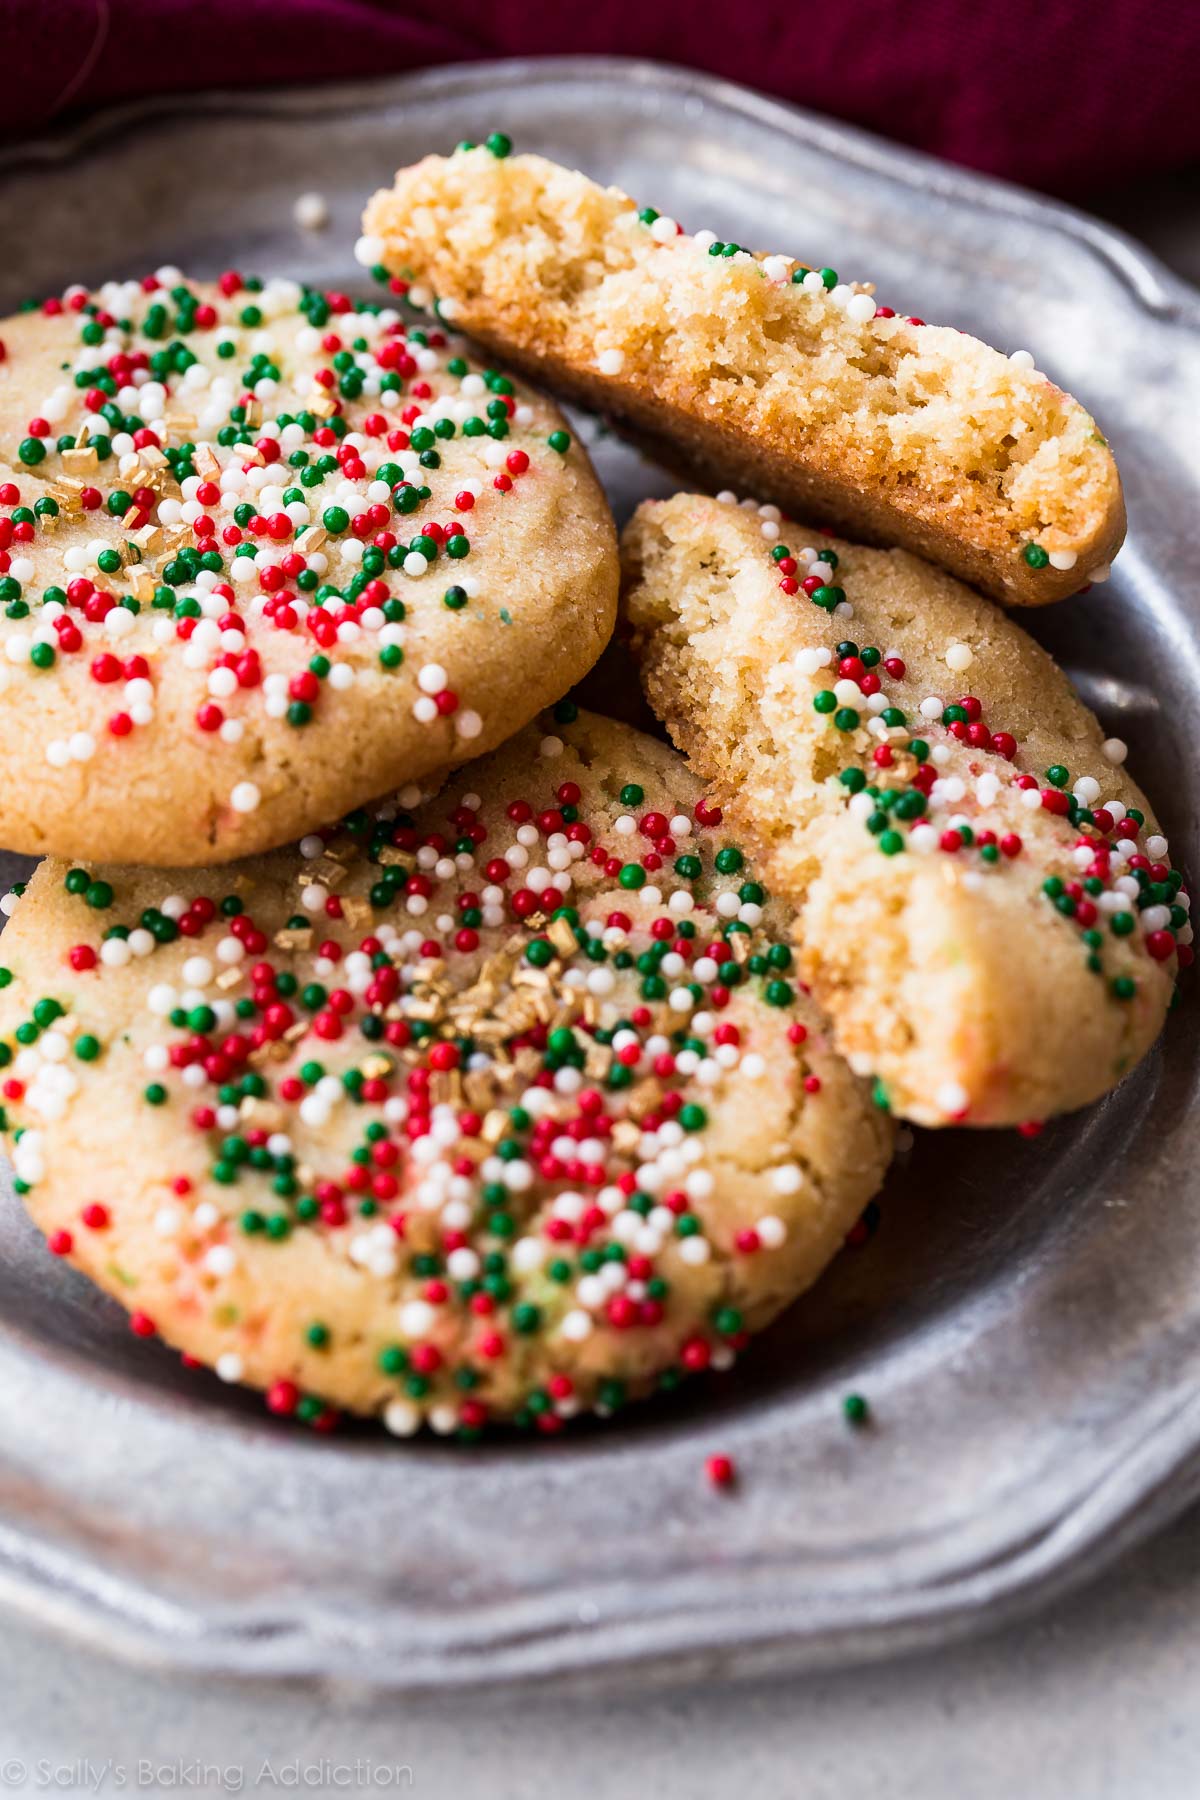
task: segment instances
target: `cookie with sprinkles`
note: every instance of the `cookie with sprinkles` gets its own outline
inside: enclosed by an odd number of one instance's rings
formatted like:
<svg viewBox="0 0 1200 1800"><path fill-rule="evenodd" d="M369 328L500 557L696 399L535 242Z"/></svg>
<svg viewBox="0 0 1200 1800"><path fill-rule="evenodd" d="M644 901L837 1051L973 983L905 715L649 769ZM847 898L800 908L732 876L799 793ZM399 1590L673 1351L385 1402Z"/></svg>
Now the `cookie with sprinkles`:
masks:
<svg viewBox="0 0 1200 1800"><path fill-rule="evenodd" d="M270 1408L325 1426L339 1407L379 1416L400 1435L421 1424L470 1437L498 1418L550 1433L579 1410L607 1412L698 1370L727 1367L747 1339L819 1275L880 1185L891 1150L892 1124L829 1043L822 1017L797 981L788 910L774 902L683 761L662 743L569 706L449 780L434 800L366 809L290 848L213 871L86 870L48 859L16 898L0 946L0 1093L19 1190L55 1254L70 1258L130 1311L135 1332L160 1335L225 1378L265 1388Z"/></svg>
<svg viewBox="0 0 1200 1800"><path fill-rule="evenodd" d="M439 294L441 313L530 375L631 430L665 464L715 488L731 483L875 543L904 545L1013 605L1040 605L1074 592L1101 573L1121 544L1126 523L1120 482L1111 451L1085 409L1035 369L1029 352L1003 354L954 329L926 324L878 302L871 287L781 255L760 255L705 230L689 235L677 221L535 155L510 156L507 138L405 168L365 208L361 259L422 281Z"/></svg>
<svg viewBox="0 0 1200 1800"><path fill-rule="evenodd" d="M1006 615L944 573L903 552L863 549L782 519L774 506L684 495L640 507L624 538L628 614L648 699L762 859L763 878L796 903L801 967L853 1067L879 1076L881 1099L919 1124L1020 1124L1086 1104L1114 1086L1155 1041L1171 998L1175 972L1192 961L1189 898L1148 802L1123 770L1125 744L1107 737L1050 658Z"/></svg>
<svg viewBox="0 0 1200 1800"><path fill-rule="evenodd" d="M587 457L553 405L494 368L481 366L395 294L386 305L230 273L207 287L165 268L144 281L71 289L0 327L0 842L13 849L85 859L200 866L276 846L366 800L492 748L560 695L592 664L611 632L617 585L615 527Z"/></svg>

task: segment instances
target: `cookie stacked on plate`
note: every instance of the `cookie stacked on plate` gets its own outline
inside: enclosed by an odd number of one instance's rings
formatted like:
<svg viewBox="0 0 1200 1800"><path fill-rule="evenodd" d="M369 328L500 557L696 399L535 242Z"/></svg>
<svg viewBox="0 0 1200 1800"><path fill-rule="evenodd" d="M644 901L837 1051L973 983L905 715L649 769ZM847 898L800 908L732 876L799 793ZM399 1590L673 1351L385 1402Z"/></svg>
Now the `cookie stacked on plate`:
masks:
<svg viewBox="0 0 1200 1800"><path fill-rule="evenodd" d="M0 1101L18 1188L50 1244L125 1304L133 1323L320 1428L342 1408L465 1436L507 1419L543 1431L720 1366L819 1274L884 1179L896 1115L927 1125L1030 1123L1111 1088L1155 1038L1190 942L1187 897L1149 807L1062 676L1007 616L944 570L1016 604L1054 599L1092 578L1120 543L1124 516L1112 455L1084 411L1033 371L961 335L900 318L833 274L700 235L493 138L405 172L369 205L359 254L386 282L381 303L228 273L210 287L170 272L63 294L0 327L0 842L47 858L14 896L0 952ZM601 409L701 485L754 489L755 502L694 492L639 508L623 541L626 620L650 702L687 759L564 698L612 634L620 571L613 519L577 434L526 378Z"/></svg>

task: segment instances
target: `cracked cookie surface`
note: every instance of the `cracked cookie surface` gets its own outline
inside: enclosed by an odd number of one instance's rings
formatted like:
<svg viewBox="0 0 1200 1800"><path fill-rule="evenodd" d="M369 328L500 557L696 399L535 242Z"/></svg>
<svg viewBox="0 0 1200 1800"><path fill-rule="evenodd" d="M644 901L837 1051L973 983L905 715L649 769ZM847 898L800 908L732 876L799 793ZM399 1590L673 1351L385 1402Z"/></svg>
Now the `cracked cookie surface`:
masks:
<svg viewBox="0 0 1200 1800"><path fill-rule="evenodd" d="M403 304L359 303L278 278L261 283L232 273L205 287L165 269L144 281L74 289L0 326L0 838L9 849L92 859L204 865L276 846L319 820L494 746L564 692L594 661L612 629L618 576L614 524L587 457L553 404L478 361Z"/></svg>
<svg viewBox="0 0 1200 1800"><path fill-rule="evenodd" d="M497 1418L552 1432L578 1410L606 1411L710 1366L719 1367L824 1269L880 1184L891 1152L892 1124L830 1045L823 1017L796 981L789 912L770 897L695 778L668 747L566 704L492 755L449 777L436 799L363 811L292 848L213 871L84 870L47 860L17 900L0 943L0 1092L19 1189L48 1242L130 1310L135 1328L266 1392L273 1409L325 1425L338 1407L381 1416L391 1430L471 1434Z"/></svg>

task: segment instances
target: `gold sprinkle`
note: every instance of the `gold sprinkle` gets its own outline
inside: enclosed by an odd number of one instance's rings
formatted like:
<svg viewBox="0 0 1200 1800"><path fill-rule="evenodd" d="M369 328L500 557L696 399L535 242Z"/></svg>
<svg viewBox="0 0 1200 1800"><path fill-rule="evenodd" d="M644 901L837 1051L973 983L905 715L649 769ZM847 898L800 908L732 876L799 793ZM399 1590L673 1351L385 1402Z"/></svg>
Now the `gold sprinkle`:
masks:
<svg viewBox="0 0 1200 1800"><path fill-rule="evenodd" d="M348 872L344 864L334 857L326 853L313 864L310 869L302 873L300 878L303 885L307 885L314 881L319 881L334 891L347 880Z"/></svg>
<svg viewBox="0 0 1200 1800"><path fill-rule="evenodd" d="M523 998L514 995L506 1004L497 1011L494 1022L495 1028L501 1040L519 1036L538 1021L538 1011L536 1003L531 996Z"/></svg>
<svg viewBox="0 0 1200 1800"><path fill-rule="evenodd" d="M567 919L556 919L550 925L546 935L561 957L567 958L574 955L578 948L574 929Z"/></svg>
<svg viewBox="0 0 1200 1800"><path fill-rule="evenodd" d="M275 1103L261 1098L251 1096L243 1099L239 1106L239 1113L243 1119L253 1119L256 1123L269 1131L282 1129L284 1122L283 1110Z"/></svg>
<svg viewBox="0 0 1200 1800"><path fill-rule="evenodd" d="M433 1105L446 1104L460 1107L462 1102L462 1086L461 1077L458 1071L434 1072L430 1081L430 1097Z"/></svg>
<svg viewBox="0 0 1200 1800"><path fill-rule="evenodd" d="M232 967L223 971L216 979L215 986L222 991L227 991L238 985L244 978L242 969Z"/></svg>
<svg viewBox="0 0 1200 1800"><path fill-rule="evenodd" d="M302 950L310 948L313 938L313 927L285 927L275 934L274 942L277 947L287 950Z"/></svg>
<svg viewBox="0 0 1200 1800"><path fill-rule="evenodd" d="M444 1013L444 1006L439 996L432 996L428 998L411 998L404 1009L404 1017L420 1022L439 1022Z"/></svg>
<svg viewBox="0 0 1200 1800"><path fill-rule="evenodd" d="M631 1118L640 1121L655 1110L662 1099L663 1091L661 1084L657 1080L649 1079L643 1082L635 1089L628 1102L628 1111Z"/></svg>
<svg viewBox="0 0 1200 1800"><path fill-rule="evenodd" d="M97 451L91 447L67 450L62 453L62 465L67 474L73 476L86 476L99 468L99 457Z"/></svg>
<svg viewBox="0 0 1200 1800"><path fill-rule="evenodd" d="M494 1144L506 1136L508 1129L508 1116L503 1110L493 1109L487 1113L483 1121L481 1135L485 1143Z"/></svg>
<svg viewBox="0 0 1200 1800"><path fill-rule="evenodd" d="M489 1109L495 1085L490 1071L476 1070L467 1072L464 1078L464 1096L468 1105L473 1111L486 1113Z"/></svg>

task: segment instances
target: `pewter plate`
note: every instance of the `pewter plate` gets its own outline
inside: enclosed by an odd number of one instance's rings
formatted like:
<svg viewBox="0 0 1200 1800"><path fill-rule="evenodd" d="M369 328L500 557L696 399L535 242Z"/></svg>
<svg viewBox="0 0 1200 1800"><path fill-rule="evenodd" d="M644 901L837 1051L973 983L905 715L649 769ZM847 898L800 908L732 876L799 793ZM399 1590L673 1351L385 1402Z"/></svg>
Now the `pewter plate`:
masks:
<svg viewBox="0 0 1200 1800"><path fill-rule="evenodd" d="M395 1443L366 1428L319 1440L267 1418L258 1402L132 1338L116 1309L48 1257L11 1196L0 1204L0 1597L125 1653L189 1668L352 1679L399 1688L832 1663L991 1624L1097 1568L1200 1491L1200 1179L1196 1175L1197 1001L1192 981L1158 1049L1108 1102L1040 1136L924 1135L887 1184L882 1229L751 1350L735 1374L557 1442ZM149 102L0 160L0 301L174 261L203 276L230 264L347 285L360 200L400 163L494 128L738 241L793 251L877 281L897 308L959 323L1007 349L1022 346L1094 410L1117 448L1128 489L1131 535L1109 586L1030 621L1131 752L1194 872L1200 767L1189 739L1200 693L1197 419L1200 415L1200 300L1128 241L1091 220L715 82L646 64L578 60L453 69L370 86ZM619 511L666 479L602 436L597 455ZM314 188L328 196L334 223L318 236L293 225L292 197ZM718 1448L735 1456L742 1477L735 1497L708 1488L702 1462ZM839 1401L851 1387L870 1395L874 1425L850 1434Z"/></svg>

